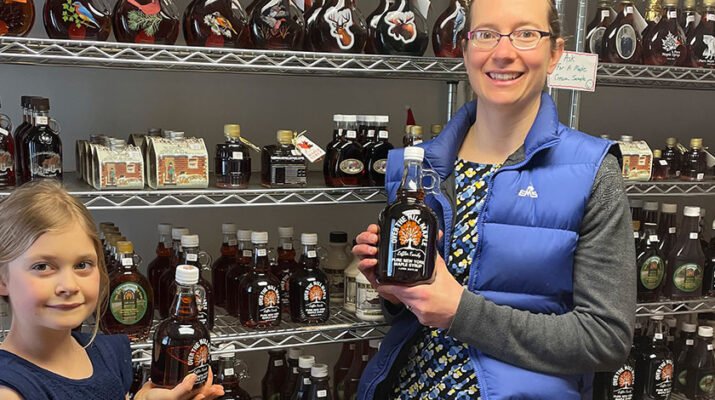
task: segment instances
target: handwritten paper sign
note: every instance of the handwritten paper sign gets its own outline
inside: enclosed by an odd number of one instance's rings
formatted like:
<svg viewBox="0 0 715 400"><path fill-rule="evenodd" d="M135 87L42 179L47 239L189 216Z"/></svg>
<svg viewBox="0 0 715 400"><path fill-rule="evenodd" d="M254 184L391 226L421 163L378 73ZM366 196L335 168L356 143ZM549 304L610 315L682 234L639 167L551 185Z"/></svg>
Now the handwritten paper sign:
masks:
<svg viewBox="0 0 715 400"><path fill-rule="evenodd" d="M598 56L595 54L573 52L565 51L559 63L553 73L548 77L548 86L552 88L561 89L567 89L594 92L596 87L596 79L598 63Z"/></svg>

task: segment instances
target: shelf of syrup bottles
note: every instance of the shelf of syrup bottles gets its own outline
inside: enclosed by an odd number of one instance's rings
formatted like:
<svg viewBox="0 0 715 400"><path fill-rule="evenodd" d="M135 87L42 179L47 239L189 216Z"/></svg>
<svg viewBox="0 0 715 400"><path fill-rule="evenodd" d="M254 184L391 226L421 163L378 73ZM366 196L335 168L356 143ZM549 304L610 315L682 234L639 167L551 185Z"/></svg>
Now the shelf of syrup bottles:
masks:
<svg viewBox="0 0 715 400"><path fill-rule="evenodd" d="M650 303L638 303L636 310L636 317L647 317L658 314L667 315L679 315L715 312L715 298L711 297L703 297L690 300L672 301L672 300Z"/></svg>
<svg viewBox="0 0 715 400"><path fill-rule="evenodd" d="M711 181L694 182L672 181L642 182L638 182L628 181L625 183L626 187L626 191L629 196L635 196L639 197L650 196L715 196L715 181Z"/></svg>
<svg viewBox="0 0 715 400"><path fill-rule="evenodd" d="M604 86L684 89L709 90L715 89L715 69L668 67L603 63L598 66L597 84Z"/></svg>

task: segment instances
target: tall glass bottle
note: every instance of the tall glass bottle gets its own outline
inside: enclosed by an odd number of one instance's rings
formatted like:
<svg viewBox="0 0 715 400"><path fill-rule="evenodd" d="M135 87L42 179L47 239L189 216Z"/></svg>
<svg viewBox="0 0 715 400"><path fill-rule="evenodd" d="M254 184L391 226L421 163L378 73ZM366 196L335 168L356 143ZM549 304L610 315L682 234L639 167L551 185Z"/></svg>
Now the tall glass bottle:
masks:
<svg viewBox="0 0 715 400"><path fill-rule="evenodd" d="M233 316L238 317L240 312L239 301L239 289L241 281L245 275L250 271L251 264L253 261L253 245L251 241L252 231L248 230L238 230L237 236L238 240L238 247L236 261L236 265L227 271L226 280L226 310L228 314Z"/></svg>
<svg viewBox="0 0 715 400"><path fill-rule="evenodd" d="M23 159L22 154L24 137L26 133L32 127L33 117L33 109L32 100L36 97L32 96L21 96L21 106L23 114L23 122L15 128L14 135L15 165L15 172L16 184L19 185L23 183L24 172L23 171Z"/></svg>
<svg viewBox="0 0 715 400"><path fill-rule="evenodd" d="M312 385L307 400L332 400L333 398L330 388L328 373L328 364L315 364L311 369L311 377Z"/></svg>
<svg viewBox="0 0 715 400"><path fill-rule="evenodd" d="M242 325L249 328L265 328L279 325L281 321L280 281L271 273L267 250L268 232L252 232L253 254L252 270L243 277L239 286L238 304L240 309L239 318Z"/></svg>
<svg viewBox="0 0 715 400"><path fill-rule="evenodd" d="M374 145L370 146L369 150L365 156L366 162L365 164L368 171L368 185L382 187L385 183L385 177L388 152L395 147L389 141L389 134L387 127L389 120L389 116L378 116L376 131L377 139Z"/></svg>
<svg viewBox="0 0 715 400"><path fill-rule="evenodd" d="M335 148L336 152L336 158L333 167L329 172L333 182L340 186L360 186L366 172L365 166L363 162L364 156L362 147L357 141L357 119L355 115L344 115L346 131L344 137Z"/></svg>
<svg viewBox="0 0 715 400"><path fill-rule="evenodd" d="M62 158L62 142L57 132L50 127L50 123L49 112L50 108L49 99L43 98L33 100L34 109L33 112L33 127L28 130L23 139L23 148L22 153L24 158L23 163L24 182L33 181L39 179L51 178L62 180L63 175Z"/></svg>
<svg viewBox="0 0 715 400"><path fill-rule="evenodd" d="M187 44L191 46L241 48L247 48L250 44L247 16L243 8L237 0L192 0L185 10L183 17L183 33Z"/></svg>
<svg viewBox="0 0 715 400"><path fill-rule="evenodd" d="M347 233L339 231L330 232L327 258L325 260L323 270L328 278L330 298L331 304L335 306L342 306L344 299L344 271L350 261L348 257L347 240Z"/></svg>
<svg viewBox="0 0 715 400"><path fill-rule="evenodd" d="M661 212L659 222L658 236L661 240L658 248L662 255L667 259L671 251L677 240L677 226L676 222L677 208L677 204L661 203Z"/></svg>
<svg viewBox="0 0 715 400"><path fill-rule="evenodd" d="M423 127L418 125L410 125L406 130L405 136L403 138L403 147L413 146L417 146L423 142Z"/></svg>
<svg viewBox="0 0 715 400"><path fill-rule="evenodd" d="M594 54L598 54L600 58L604 34L608 26L612 23L611 8L612 0L602 0L598 2L596 13L593 19L587 27L587 32L588 32L585 43L585 51Z"/></svg>
<svg viewBox="0 0 715 400"><path fill-rule="evenodd" d="M195 286L195 290L198 313L199 320L206 325L209 330L213 329L215 314L214 310L215 302L213 289L210 283L200 275L198 282ZM199 235L184 235L181 239L181 243L183 255L181 262L184 265L192 265L201 270L206 269L211 263L211 257L204 251L200 250L199 245ZM175 284L173 284L168 293L176 293Z"/></svg>
<svg viewBox="0 0 715 400"><path fill-rule="evenodd" d="M258 0L255 4L249 17L249 27L253 46L258 49L277 50L302 50L305 33L305 22L302 12L292 0Z"/></svg>
<svg viewBox="0 0 715 400"><path fill-rule="evenodd" d="M633 2L628 0L620 0L616 10L617 14L614 20L604 33L603 45L601 57L605 62L616 63L637 64L641 63L642 53L641 33L636 24L634 12L636 12L635 6Z"/></svg>
<svg viewBox="0 0 715 400"><path fill-rule="evenodd" d="M220 188L244 188L248 186L251 174L251 159L248 147L241 142L240 135L240 125L236 124L224 125L224 134L227 142L216 145L215 168L216 186Z"/></svg>
<svg viewBox="0 0 715 400"><path fill-rule="evenodd" d="M369 359L369 341L365 340L358 343L355 352L354 351L352 363L346 374L344 380L345 384L344 399L349 400L356 399L357 391L360 379Z"/></svg>
<svg viewBox="0 0 715 400"><path fill-rule="evenodd" d="M26 36L30 31L34 23L35 17L35 11L34 0L29 0L25 1L6 1L0 2L0 36L10 36L19 37Z"/></svg>
<svg viewBox="0 0 715 400"><path fill-rule="evenodd" d="M379 4L373 12L366 18L366 22L368 31L368 36L365 48L365 53L369 54L373 54L377 53L376 43L378 34L377 27L380 19L385 14L393 2L390 0L380 0Z"/></svg>
<svg viewBox="0 0 715 400"><path fill-rule="evenodd" d="M434 185L438 184L438 176L431 171L424 171L422 165L424 150L418 147L409 147L404 150L404 170L396 201L386 207L380 215L379 222L380 226L379 259L376 274L381 282L396 284L415 285L432 280L437 252L436 247L438 228L436 214L424 203L425 189L422 184L424 175L430 176Z"/></svg>
<svg viewBox="0 0 715 400"><path fill-rule="evenodd" d="M687 382L685 394L688 398L696 400L711 400L715 399L715 360L713 348L713 328L709 326L700 326L698 329L698 335L692 357L688 360L687 373Z"/></svg>
<svg viewBox="0 0 715 400"><path fill-rule="evenodd" d="M651 223L656 224L658 223L659 210L659 206L658 202L650 201L645 201L643 204L643 218L642 222L643 222L641 231L644 231L647 223Z"/></svg>
<svg viewBox="0 0 715 400"><path fill-rule="evenodd" d="M643 37L644 50L643 55L643 62L648 65L665 66L687 66L688 58L685 34L678 21L678 4L679 0L663 0L663 9L661 17L657 25L651 28Z"/></svg>
<svg viewBox="0 0 715 400"><path fill-rule="evenodd" d="M197 284L199 280L199 269L190 265L179 265L176 270L176 294L172 303L170 317L164 320L158 325L154 334L151 370L151 379L152 383L161 387L173 387L182 381L187 374L194 373L198 376L193 387L198 388L208 380L210 357L210 332L198 318L199 314L196 292L201 290Z"/></svg>
<svg viewBox="0 0 715 400"><path fill-rule="evenodd" d="M703 142L702 138L692 138L690 142L690 150L683 156L682 169L680 179L686 181L704 181L707 170L706 154L703 150Z"/></svg>
<svg viewBox="0 0 715 400"><path fill-rule="evenodd" d="M299 363L299 359L302 354L302 348L289 348L287 362L288 370L286 378L282 385L281 400L290 400L291 396L295 390L300 376Z"/></svg>
<svg viewBox="0 0 715 400"><path fill-rule="evenodd" d="M680 176L681 172L681 155L677 147L677 143L678 143L676 138L671 137L666 140L666 148L662 152L662 158L668 163L669 171L668 175L668 179L676 179Z"/></svg>
<svg viewBox="0 0 715 400"><path fill-rule="evenodd" d="M701 20L697 27L691 29L687 36L688 50L691 60L691 65L695 67L704 68L715 68L715 0L703 0L704 12Z"/></svg>
<svg viewBox="0 0 715 400"><path fill-rule="evenodd" d="M224 223L221 228L223 237L220 251L220 255L212 265L212 284L215 295L215 305L222 307L226 307L226 292L227 286L226 284L228 271L232 268L236 266L237 242L236 234L237 228L235 224L229 223Z"/></svg>
<svg viewBox="0 0 715 400"><path fill-rule="evenodd" d="M262 185L268 187L301 187L306 185L307 181L307 170L305 157L293 146L293 132L289 130L279 130L277 133L277 145L273 145L265 146L262 150L262 170L261 175L262 181ZM291 0L281 0L284 1L293 1Z"/></svg>
<svg viewBox="0 0 715 400"><path fill-rule="evenodd" d="M293 392L290 397L290 400L303 400L305 396L309 393L312 385L311 376L311 370L315 363L315 357L311 355L303 355L299 357L299 375L297 384Z"/></svg>
<svg viewBox="0 0 715 400"><path fill-rule="evenodd" d="M338 359L335 364L333 371L333 397L336 399L345 399L345 378L350 368L357 346L355 342L343 343L342 349Z"/></svg>
<svg viewBox="0 0 715 400"><path fill-rule="evenodd" d="M171 267L168 271L164 272L161 277L159 282L159 293L161 297L157 301L159 304L159 310L161 318L168 318L170 312L171 302L173 299L174 292L172 287L175 280L175 271L180 262L183 257L181 243L181 237L190 233L188 228L180 227L174 227L172 230L172 244Z"/></svg>
<svg viewBox="0 0 715 400"><path fill-rule="evenodd" d="M154 308L158 310L161 297L160 288L161 276L169 271L170 275L173 271L171 263L171 255L172 251L171 242L171 238L172 224L163 223L158 225L159 239L156 249L156 258L149 263L147 269L147 274L154 296Z"/></svg>
<svg viewBox="0 0 715 400"><path fill-rule="evenodd" d="M281 400L281 391L282 385L288 377L289 371L285 361L286 350L278 349L272 349L268 351L269 357L267 369L261 381L262 399L271 400Z"/></svg>
<svg viewBox="0 0 715 400"><path fill-rule="evenodd" d="M659 22L663 14L663 0L647 0L645 6L643 15L645 19L647 26L641 32L641 37L645 39L656 26ZM645 42L643 45L645 51Z"/></svg>
<svg viewBox="0 0 715 400"><path fill-rule="evenodd" d="M367 29L364 17L356 5L355 0L327 0L315 21L314 29L319 34L313 38L319 41L314 43L315 48L320 51L336 53L362 53L364 49L367 38Z"/></svg>
<svg viewBox="0 0 715 400"><path fill-rule="evenodd" d="M13 128L10 118L5 115L0 113L0 189L15 187L16 183L15 158L15 145L12 133Z"/></svg>
<svg viewBox="0 0 715 400"><path fill-rule="evenodd" d="M697 326L694 324L683 323L679 340L677 341L677 345L673 352L674 353L675 367L675 376L676 378L673 391L677 393L685 393L687 384L687 372L688 362L691 358L695 348L696 331Z"/></svg>
<svg viewBox="0 0 715 400"><path fill-rule="evenodd" d="M672 352L667 348L665 343L667 332L662 315L656 315L651 317L651 321L648 336L652 342L642 347L636 362L635 399L660 399L665 400L669 399L672 391L674 369Z"/></svg>
<svg viewBox="0 0 715 400"><path fill-rule="evenodd" d="M700 211L699 207L686 207L684 209L684 216L676 244L668 257L665 295L674 300L682 300L700 296L704 269L705 259L699 239L699 223Z"/></svg>
<svg viewBox="0 0 715 400"><path fill-rule="evenodd" d="M424 16L415 5L412 0L396 0L383 15L378 22L375 45L377 53L382 54L395 55L422 56L426 50L429 40L429 35L426 20Z"/></svg>
<svg viewBox="0 0 715 400"><path fill-rule="evenodd" d="M241 375L236 370L236 364L237 364L234 352L230 352L219 355L219 365L215 374L215 383L223 386L224 394L220 399L233 400L251 400L251 395L240 386ZM229 345L223 350L235 350L235 346Z"/></svg>
<svg viewBox="0 0 715 400"><path fill-rule="evenodd" d="M645 302L653 302L658 301L662 290L665 274L665 257L658 249L660 241L657 232L657 225L654 223L646 222L642 245L637 256L638 276L638 301Z"/></svg>
<svg viewBox="0 0 715 400"><path fill-rule="evenodd" d="M119 0L114 7L113 16L113 27L115 36L118 42L152 44L173 45L178 37L180 23L177 10L172 0Z"/></svg>
<svg viewBox="0 0 715 400"><path fill-rule="evenodd" d="M105 41L110 34L112 21L109 6L102 0L45 0L43 11L43 18L45 29L49 38L54 39L88 40L99 41Z"/></svg>
<svg viewBox="0 0 715 400"><path fill-rule="evenodd" d="M323 168L323 173L326 186L331 187L336 187L341 185L333 173L336 169L336 161L338 157L338 147L339 147L346 143L345 134L347 130L345 120L345 116L340 114L335 114L333 117L334 128L333 129L333 139L326 147L326 153L324 157Z"/></svg>
<svg viewBox="0 0 715 400"><path fill-rule="evenodd" d="M274 274L280 280L281 300L283 312L289 313L290 295L290 277L298 268L298 264L296 260L296 253L293 242L294 227L278 227L279 237L279 246L277 250L278 255L277 262L277 269Z"/></svg>
<svg viewBox="0 0 715 400"><path fill-rule="evenodd" d="M466 15L467 9L461 0L451 0L448 7L443 13L439 15L432 29L432 44L434 53L436 57L462 58L462 43L466 36L467 27L466 26Z"/></svg>
<svg viewBox="0 0 715 400"><path fill-rule="evenodd" d="M317 251L318 235L314 233L302 233L301 240L303 251L299 261L300 267L290 278L290 302L291 318L293 322L308 323L321 323L327 321L330 315L329 302L329 287L327 277L319 268L319 259Z"/></svg>

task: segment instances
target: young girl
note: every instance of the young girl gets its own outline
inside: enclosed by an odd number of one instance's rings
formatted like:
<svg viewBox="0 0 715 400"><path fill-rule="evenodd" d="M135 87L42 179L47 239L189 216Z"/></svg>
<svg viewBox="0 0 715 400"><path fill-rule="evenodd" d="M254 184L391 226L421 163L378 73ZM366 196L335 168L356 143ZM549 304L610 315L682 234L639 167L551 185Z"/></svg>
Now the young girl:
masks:
<svg viewBox="0 0 715 400"><path fill-rule="evenodd" d="M91 216L86 208L53 181L44 181L22 186L0 203L0 296L10 304L13 316L10 330L0 346L0 400L84 399L121 400L126 399L133 377L129 339L121 335L97 335L97 326L91 335L71 331L92 314L100 321L101 304L107 299L108 277L104 264L102 248ZM212 384L212 377L202 388L192 391L196 376L191 374L172 390L155 388L150 382L144 385L135 398L147 400L194 399L213 399L224 394L222 386Z"/></svg>

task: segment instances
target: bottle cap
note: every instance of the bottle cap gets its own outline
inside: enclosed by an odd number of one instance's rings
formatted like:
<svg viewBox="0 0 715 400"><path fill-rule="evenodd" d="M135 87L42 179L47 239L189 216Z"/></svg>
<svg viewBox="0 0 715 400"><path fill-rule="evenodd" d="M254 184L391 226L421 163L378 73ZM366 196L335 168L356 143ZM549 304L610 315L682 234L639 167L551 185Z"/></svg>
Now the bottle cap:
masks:
<svg viewBox="0 0 715 400"><path fill-rule="evenodd" d="M701 207L700 210L700 217L704 218L706 215L706 209L703 207Z"/></svg>
<svg viewBox="0 0 715 400"><path fill-rule="evenodd" d="M100 224L99 222L99 227L100 231L102 231L106 228L110 227L114 227L115 226L113 222L101 222Z"/></svg>
<svg viewBox="0 0 715 400"><path fill-rule="evenodd" d="M662 213L673 214L677 213L677 204L667 203L662 203L661 206L661 211Z"/></svg>
<svg viewBox="0 0 715 400"><path fill-rule="evenodd" d="M681 331L683 332L687 332L692 333L696 332L697 326L696 324L689 323L683 322L681 325Z"/></svg>
<svg viewBox="0 0 715 400"><path fill-rule="evenodd" d="M231 223L223 223L221 229L223 234L235 235L237 231L237 228L235 224Z"/></svg>
<svg viewBox="0 0 715 400"><path fill-rule="evenodd" d="M684 8L688 8L693 9L696 7L696 0L684 0ZM704 0L704 5L707 6L708 0ZM715 1L710 1L713 3L715 3Z"/></svg>
<svg viewBox="0 0 715 400"><path fill-rule="evenodd" d="M24 108L29 108L31 104L31 100L36 96L21 96L21 107Z"/></svg>
<svg viewBox="0 0 715 400"><path fill-rule="evenodd" d="M227 353L223 353L218 356L222 359L230 359L235 357L235 354L236 350L235 345L231 344L230 344L220 350L223 352L224 351Z"/></svg>
<svg viewBox="0 0 715 400"><path fill-rule="evenodd" d="M405 134L409 134L411 131L411 127L412 129L413 125L405 125Z"/></svg>
<svg viewBox="0 0 715 400"><path fill-rule="evenodd" d="M263 232L254 231L251 235L251 242L255 244L266 244L268 241L268 234L267 232Z"/></svg>
<svg viewBox="0 0 715 400"><path fill-rule="evenodd" d="M311 368L311 376L317 378L323 378L328 376L328 366L325 364L314 364Z"/></svg>
<svg viewBox="0 0 715 400"><path fill-rule="evenodd" d="M629 203L631 208L642 208L643 206L643 200L639 199L629 199Z"/></svg>
<svg viewBox="0 0 715 400"><path fill-rule="evenodd" d="M651 320L660 321L664 320L664 316L659 314L660 315L654 315L650 317Z"/></svg>
<svg viewBox="0 0 715 400"><path fill-rule="evenodd" d="M189 229L184 227L175 227L177 228L172 228L171 235L172 235L172 239L176 241L180 241L182 236L187 235L190 233Z"/></svg>
<svg viewBox="0 0 715 400"><path fill-rule="evenodd" d="M709 326L701 326L699 327L698 328L698 336L705 337L713 337L713 328Z"/></svg>
<svg viewBox="0 0 715 400"><path fill-rule="evenodd" d="M378 116L374 115L368 115L363 117L365 117L365 122L369 125L374 125L374 123L376 123L378 119Z"/></svg>
<svg viewBox="0 0 715 400"><path fill-rule="evenodd" d="M346 232L338 231L332 231L334 232L330 232L329 239L330 243L347 243L347 234Z"/></svg>
<svg viewBox="0 0 715 400"><path fill-rule="evenodd" d="M415 136L420 136L423 134L423 130L422 126L417 125L413 125L410 129L410 133Z"/></svg>
<svg viewBox="0 0 715 400"><path fill-rule="evenodd" d="M181 246L185 248L199 247L199 236L194 234L194 235L188 234L190 235L183 235L181 238Z"/></svg>
<svg viewBox="0 0 715 400"><path fill-rule="evenodd" d="M715 7L715 0L703 0L703 6L706 7ZM690 4L690 2L689 1L695 2L695 0L690 0L686 0L686 4ZM693 7L686 7L689 8L693 8L696 6L691 6Z"/></svg>
<svg viewBox="0 0 715 400"><path fill-rule="evenodd" d="M610 136L607 134L603 134L599 136L601 137L599 138L603 139L610 140Z"/></svg>
<svg viewBox="0 0 715 400"><path fill-rule="evenodd" d="M701 138L692 138L690 141L690 147L694 149L699 149L703 147L703 139Z"/></svg>
<svg viewBox="0 0 715 400"><path fill-rule="evenodd" d="M684 209L684 216L689 217L700 217L700 207L689 206L685 206Z"/></svg>
<svg viewBox="0 0 715 400"><path fill-rule="evenodd" d="M302 354L302 348L289 348L288 351L288 357L289 359L298 360Z"/></svg>
<svg viewBox="0 0 715 400"><path fill-rule="evenodd" d="M302 233L301 236L301 243L304 245L317 245L318 243L318 235L315 233Z"/></svg>
<svg viewBox="0 0 715 400"><path fill-rule="evenodd" d="M409 146L404 149L404 161L415 161L422 162L424 158L424 149L420 147L413 146Z"/></svg>
<svg viewBox="0 0 715 400"><path fill-rule="evenodd" d="M307 369L312 368L312 367L315 363L315 357L311 355L301 355L299 358L299 367L303 369Z"/></svg>
<svg viewBox="0 0 715 400"><path fill-rule="evenodd" d="M251 241L252 237L252 231L250 230L238 230L237 233L237 237L239 241Z"/></svg>
<svg viewBox="0 0 715 400"><path fill-rule="evenodd" d="M650 211L658 211L658 202L645 201L643 205L643 210Z"/></svg>
<svg viewBox="0 0 715 400"><path fill-rule="evenodd" d="M278 227L279 238L292 238L294 234L294 228L292 227Z"/></svg>
<svg viewBox="0 0 715 400"><path fill-rule="evenodd" d="M49 111L50 109L49 99L37 97L31 100L32 107L34 111Z"/></svg>
<svg viewBox="0 0 715 400"><path fill-rule="evenodd" d="M677 7L679 2L679 0L663 0L663 6L666 7Z"/></svg>
<svg viewBox="0 0 715 400"><path fill-rule="evenodd" d="M443 130L443 126L439 124L435 124L431 125L431 133L434 134L439 134Z"/></svg>
<svg viewBox="0 0 715 400"><path fill-rule="evenodd" d="M348 123L353 123L357 122L357 116L355 115L344 115L344 121Z"/></svg>
<svg viewBox="0 0 715 400"><path fill-rule="evenodd" d="M357 114L356 119L358 123L363 123L367 122L368 115L358 115Z"/></svg>
<svg viewBox="0 0 715 400"><path fill-rule="evenodd" d="M172 232L172 225L168 223L159 223L157 227L158 231L160 235L170 235Z"/></svg>
<svg viewBox="0 0 715 400"><path fill-rule="evenodd" d="M175 279L178 284L185 285L194 285L198 283L199 277L199 271L197 267L189 265L179 265L176 269L175 275Z"/></svg>
<svg viewBox="0 0 715 400"><path fill-rule="evenodd" d="M677 319L673 317L669 317L664 319L669 328L676 328L677 324Z"/></svg>
<svg viewBox="0 0 715 400"><path fill-rule="evenodd" d="M116 243L117 251L120 253L133 253L134 251L134 247L132 242L128 241L119 241Z"/></svg>
<svg viewBox="0 0 715 400"><path fill-rule="evenodd" d="M653 157L656 158L661 158L662 156L662 151L658 149L654 149L656 150L653 150Z"/></svg>
<svg viewBox="0 0 715 400"><path fill-rule="evenodd" d="M378 123L385 124L389 123L389 116L385 115L379 115L381 116L377 116L377 121Z"/></svg>
<svg viewBox="0 0 715 400"><path fill-rule="evenodd" d="M623 142L632 142L633 140L633 136L627 135L623 135L620 137L620 141Z"/></svg>
<svg viewBox="0 0 715 400"><path fill-rule="evenodd" d="M369 340L369 347L375 349L379 349L380 343L381 345L381 340L377 339L371 339L373 340Z"/></svg>
<svg viewBox="0 0 715 400"><path fill-rule="evenodd" d="M344 115L340 114L337 114L333 115L333 122L344 122Z"/></svg>
<svg viewBox="0 0 715 400"><path fill-rule="evenodd" d="M227 124L225 125L224 126L224 134L226 137L235 138L239 138L241 133L241 129L239 124Z"/></svg>
<svg viewBox="0 0 715 400"><path fill-rule="evenodd" d="M277 141L282 144L288 144L292 143L293 137L293 131L289 130L278 130L277 133L276 138L277 136Z"/></svg>
<svg viewBox="0 0 715 400"><path fill-rule="evenodd" d="M677 145L677 139L673 137L670 137L666 139L666 145L669 147L673 147Z"/></svg>

